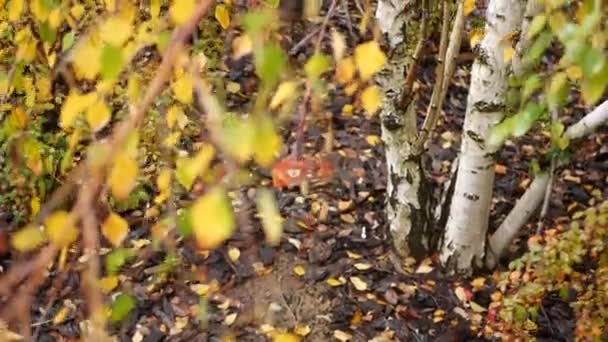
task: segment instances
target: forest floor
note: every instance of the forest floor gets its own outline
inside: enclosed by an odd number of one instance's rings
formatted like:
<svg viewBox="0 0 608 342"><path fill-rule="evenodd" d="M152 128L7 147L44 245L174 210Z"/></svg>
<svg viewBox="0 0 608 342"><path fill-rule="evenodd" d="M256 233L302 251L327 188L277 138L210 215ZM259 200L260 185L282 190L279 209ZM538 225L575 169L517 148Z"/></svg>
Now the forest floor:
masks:
<svg viewBox="0 0 608 342"><path fill-rule="evenodd" d="M377 341L482 341L488 315L487 308L492 293L497 290L492 274L482 270L467 280L443 276L434 258L400 268L392 256L384 214L386 171L378 117L369 118L361 113L344 114L341 108L351 100L337 90L331 93L325 104L325 110L332 113L333 151L330 156L337 166L336 176L324 184L312 184L305 195L299 188L276 191L281 213L285 218L283 242L277 247L266 247L258 220L251 219L251 227L241 230L224 246L205 255L198 253L193 242L178 242L179 261L169 277L156 277L155 266L165 258L165 253L154 251L145 260L128 265L121 274L121 283L128 283L138 303L125 321L111 330L123 341L265 341L273 330L295 331L307 341L368 341L375 337ZM559 169L555 180L545 227L554 227L568 221L569 214L608 197L608 148L594 141L608 139L608 130L604 129L581 143L569 166ZM66 271L51 277L36 296L32 316L35 341L74 341L80 333L85 316L80 289L79 272L83 265L80 260L70 260ZM533 132L501 150L497 157L496 182L490 229L497 227L531 180L529 169L533 159L542 157L549 145L547 136ZM428 176L437 190L448 177L451 163L457 153L466 104L471 59L463 52L443 109L443 116L430 149ZM544 318L537 322L539 340L553 341L573 340L574 318L566 302L553 299L544 308ZM329 24L347 35L349 48L369 38L357 35L360 13L352 6L350 24L339 11ZM310 122L306 132L306 154L316 154L323 150L328 125L323 120ZM423 62L418 83L421 96L420 119L431 92L435 58L430 52ZM249 59L236 63L226 60L226 77L246 88L254 76ZM284 28L285 46L293 46L317 26L312 24L297 23ZM522 254L527 237L536 231L536 217L514 244L508 259ZM573 98L566 124L579 119L587 110ZM301 64L311 52L311 44L305 44L292 57L294 65ZM228 94L231 110L246 109L247 98ZM132 240L146 241L150 223L131 231ZM198 319L202 293L208 298L205 327ZM478 305L463 304L458 288L472 292L471 301ZM294 137L290 129L285 129L286 145L293 143ZM253 218L253 208L240 209ZM226 34L225 46L230 46L231 35ZM9 269L11 261L5 260L1 263ZM56 319L62 309L66 316ZM505 270L506 261L498 267ZM269 177L260 181L268 184Z"/></svg>

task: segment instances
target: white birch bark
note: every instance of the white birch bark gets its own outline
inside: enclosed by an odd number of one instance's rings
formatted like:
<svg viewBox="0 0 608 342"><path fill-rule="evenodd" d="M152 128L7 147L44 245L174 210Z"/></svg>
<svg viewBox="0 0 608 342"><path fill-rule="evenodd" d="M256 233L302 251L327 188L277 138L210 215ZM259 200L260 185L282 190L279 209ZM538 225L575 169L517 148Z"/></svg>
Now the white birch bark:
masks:
<svg viewBox="0 0 608 342"><path fill-rule="evenodd" d="M491 0L488 4L486 16L485 36L480 43L477 57L472 68L470 86L461 147L459 167L445 233L440 253L441 262L448 270L460 273L470 273L473 266L482 266L494 179L494 150L488 147L485 142L492 128L502 120L504 113L508 66L504 56L504 51L509 45L505 44L505 37L521 26L524 7L521 0Z"/></svg>
<svg viewBox="0 0 608 342"><path fill-rule="evenodd" d="M419 153L415 149L417 130L415 112L415 99L411 99L406 108L398 108L402 98L407 68L411 62L407 44L414 44L417 37L410 38L405 36L408 32L408 21L410 25L415 11L413 6L417 1L409 0L379 0L376 15L381 31L385 34L389 47L387 65L376 79L385 94L380 112L382 138L385 143L385 149L388 173L387 196L387 219L389 223L389 229L396 251L402 256L422 257L428 253L431 221L430 216L429 189L424 176Z"/></svg>
<svg viewBox="0 0 608 342"><path fill-rule="evenodd" d="M509 245L541 203L543 199L544 191L549 180L549 176L546 172L537 176L530 186L522 196L503 222L490 238L490 249L486 258L486 267L491 269L495 267L499 259L504 253ZM605 124L608 120L608 101L605 101L589 113L576 123L568 127L564 135L571 140L581 138L594 132L600 125Z"/></svg>

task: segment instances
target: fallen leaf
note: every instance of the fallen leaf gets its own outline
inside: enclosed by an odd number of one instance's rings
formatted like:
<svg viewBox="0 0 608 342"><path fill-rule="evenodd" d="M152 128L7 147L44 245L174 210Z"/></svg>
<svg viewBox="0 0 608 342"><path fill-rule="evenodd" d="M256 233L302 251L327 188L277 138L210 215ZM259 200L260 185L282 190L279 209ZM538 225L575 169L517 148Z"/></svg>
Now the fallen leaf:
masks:
<svg viewBox="0 0 608 342"><path fill-rule="evenodd" d="M298 265L294 267L294 273L297 275L301 277L301 276L305 275L306 271L304 267L300 265Z"/></svg>
<svg viewBox="0 0 608 342"><path fill-rule="evenodd" d="M356 289L360 291L364 291L368 289L368 285L361 279L359 277L354 276L350 278L351 283L355 286Z"/></svg>

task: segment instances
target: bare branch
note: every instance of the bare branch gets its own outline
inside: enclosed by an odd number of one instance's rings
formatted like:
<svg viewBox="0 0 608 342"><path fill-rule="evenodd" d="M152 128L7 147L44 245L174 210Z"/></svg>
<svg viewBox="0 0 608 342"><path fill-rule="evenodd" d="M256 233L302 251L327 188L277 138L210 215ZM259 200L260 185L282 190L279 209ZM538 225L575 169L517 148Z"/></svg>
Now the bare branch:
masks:
<svg viewBox="0 0 608 342"><path fill-rule="evenodd" d="M570 139L575 139L580 138L591 133L608 120L608 100L598 106L591 112L586 115L580 120L576 123L572 125L566 130L565 135L567 137Z"/></svg>
<svg viewBox="0 0 608 342"><path fill-rule="evenodd" d="M502 224L490 238L490 249L486 261L486 266L492 268L496 265L496 261L500 258L517 233L530 217L531 213L535 211L542 202L546 190L550 179L549 173L543 173L535 178L531 185L520 199ZM566 131L564 135L570 139L576 139L592 133L598 127L608 120L608 101L605 101L576 123L570 126ZM562 166L564 163L556 163L555 168Z"/></svg>
<svg viewBox="0 0 608 342"><path fill-rule="evenodd" d="M550 178L548 173L543 173L536 176L529 188L517 202L515 206L507 216L503 222L489 240L489 247L486 257L486 266L491 269L495 267L499 259L503 254L520 229L530 218L542 200Z"/></svg>
<svg viewBox="0 0 608 342"><path fill-rule="evenodd" d="M406 105L413 99L412 92L418 66L423 50L426 39L427 38L429 9L428 8L428 0L423 0L422 6L422 19L420 24L419 39L412 55L412 61L407 71L405 81L402 98L400 99L401 105Z"/></svg>
<svg viewBox="0 0 608 342"><path fill-rule="evenodd" d="M448 43L449 9L449 4L446 0L444 4L443 20L437 74L430 103L427 109L427 113L416 146L417 151L421 151L426 143L435 127L439 117L451 78L453 74L455 67L456 58L460 49L464 27L464 2L459 2L455 20Z"/></svg>

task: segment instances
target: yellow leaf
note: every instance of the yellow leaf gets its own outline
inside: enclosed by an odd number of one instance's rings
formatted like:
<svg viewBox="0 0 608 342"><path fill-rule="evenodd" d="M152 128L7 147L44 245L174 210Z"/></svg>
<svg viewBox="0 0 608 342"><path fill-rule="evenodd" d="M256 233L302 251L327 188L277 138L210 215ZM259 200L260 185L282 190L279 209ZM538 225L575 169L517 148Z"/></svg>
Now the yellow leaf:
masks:
<svg viewBox="0 0 608 342"><path fill-rule="evenodd" d="M137 162L132 158L131 158L124 153L122 153L117 156L109 177L109 183L113 196L120 200L126 199L131 191L136 186L136 181L139 171Z"/></svg>
<svg viewBox="0 0 608 342"><path fill-rule="evenodd" d="M380 91L377 86L370 86L364 90L361 94L361 102L364 109L367 113L371 115L375 114L380 107L382 98Z"/></svg>
<svg viewBox="0 0 608 342"><path fill-rule="evenodd" d="M345 282L340 280L332 277L333 278L328 278L326 282L331 286L334 287L342 286L344 283Z"/></svg>
<svg viewBox="0 0 608 342"><path fill-rule="evenodd" d="M483 30L479 29L475 29L471 31L469 37L469 42L471 49L478 45L483 38L484 37L484 33Z"/></svg>
<svg viewBox="0 0 608 342"><path fill-rule="evenodd" d="M108 44L114 46L122 46L124 42L128 40L133 30L133 27L128 20L123 17L119 16L114 16L107 19L100 27L99 31L101 39Z"/></svg>
<svg viewBox="0 0 608 342"><path fill-rule="evenodd" d="M267 167L273 163L281 148L282 144L281 138L277 132L274 124L271 118L267 116L264 116L259 118L256 122L257 125L256 134L254 153L254 159L260 166Z"/></svg>
<svg viewBox="0 0 608 342"><path fill-rule="evenodd" d="M90 38L84 43L78 47L74 53L73 60L74 65L77 76L89 79L95 79L100 70L101 66L101 46Z"/></svg>
<svg viewBox="0 0 608 342"><path fill-rule="evenodd" d="M515 52L515 50L512 46L508 46L503 50L504 61L508 63L509 62L511 61Z"/></svg>
<svg viewBox="0 0 608 342"><path fill-rule="evenodd" d="M167 111L166 116L166 122L169 129L172 129L177 121L178 116L183 115L183 111L180 107L176 105L172 105Z"/></svg>
<svg viewBox="0 0 608 342"><path fill-rule="evenodd" d="M31 214L32 216L36 216L39 213L40 209L40 198L37 196L33 196L30 202Z"/></svg>
<svg viewBox="0 0 608 342"><path fill-rule="evenodd" d="M241 87L240 83L236 82L228 82L226 86L226 90L230 93L236 93L240 92L241 88Z"/></svg>
<svg viewBox="0 0 608 342"><path fill-rule="evenodd" d="M55 315L53 318L52 322L54 325L58 325L64 322L66 318L70 311L71 310L67 307L62 307Z"/></svg>
<svg viewBox="0 0 608 342"><path fill-rule="evenodd" d="M10 123L12 124L14 128L18 129L22 129L26 127L27 123L27 117L22 107L20 106L15 106L12 110L9 119Z"/></svg>
<svg viewBox="0 0 608 342"><path fill-rule="evenodd" d="M257 200L257 209L261 219L266 238L266 241L269 245L274 246L279 245L282 233L282 218L279 212L273 193L267 189L259 189Z"/></svg>
<svg viewBox="0 0 608 342"><path fill-rule="evenodd" d="M193 100L193 94L192 96L193 88L193 81L191 76L187 73L183 73L173 84L173 91L177 100L185 104L191 104Z"/></svg>
<svg viewBox="0 0 608 342"><path fill-rule="evenodd" d="M86 118L90 128L93 132L97 132L106 126L109 121L111 117L111 113L109 108L103 99L99 99L93 104L89 107L86 113Z"/></svg>
<svg viewBox="0 0 608 342"><path fill-rule="evenodd" d="M225 30L229 27L230 23L230 14L228 10L225 5L221 4L220 4L216 6L215 11L215 16L216 20L220 23L221 27Z"/></svg>
<svg viewBox="0 0 608 342"><path fill-rule="evenodd" d="M297 83L293 81L285 81L279 85L275 94L272 99L270 104L270 108L274 110L275 109L284 104L289 102L295 98L295 94L297 89Z"/></svg>
<svg viewBox="0 0 608 342"><path fill-rule="evenodd" d="M120 216L114 213L110 213L102 225L101 229L102 233L107 240L111 242L114 247L119 247L127 236L129 231L129 226L126 220Z"/></svg>
<svg viewBox="0 0 608 342"><path fill-rule="evenodd" d="M62 11L61 7L58 6L49 13L48 22L50 27L54 29L56 29L61 25L62 21Z"/></svg>
<svg viewBox="0 0 608 342"><path fill-rule="evenodd" d="M362 80L366 81L377 72L381 70L387 60L379 45L376 41L370 41L359 45L355 49L355 60L359 74Z"/></svg>
<svg viewBox="0 0 608 342"><path fill-rule="evenodd" d="M11 0L9 5L8 12L8 17L11 22L16 21L21 18L21 15L24 10L24 1L22 0Z"/></svg>
<svg viewBox="0 0 608 342"><path fill-rule="evenodd" d="M355 65L354 61L352 57L348 57L342 59L337 62L336 69L336 80L342 84L346 84L352 80L354 76L355 72Z"/></svg>
<svg viewBox="0 0 608 342"><path fill-rule="evenodd" d="M195 0L173 0L173 3L170 8L170 14L173 21L176 25L181 25L185 23L190 17L194 11L195 7Z"/></svg>
<svg viewBox="0 0 608 342"><path fill-rule="evenodd" d="M179 158L176 162L176 180L189 191L196 177L203 175L208 169L215 155L215 148L211 145L204 144L200 149L198 153L192 158Z"/></svg>
<svg viewBox="0 0 608 342"><path fill-rule="evenodd" d="M355 93L359 88L359 83L356 81L354 81L347 85L344 89L345 94L349 96L351 96L355 94Z"/></svg>
<svg viewBox="0 0 608 342"><path fill-rule="evenodd" d="M304 267L300 265L298 265L294 267L294 273L297 275L301 277L301 276L305 275L306 271Z"/></svg>
<svg viewBox="0 0 608 342"><path fill-rule="evenodd" d="M375 146L379 144L381 142L381 138L379 136L375 135L370 135L366 137L366 139L367 143L371 145L371 146Z"/></svg>
<svg viewBox="0 0 608 342"><path fill-rule="evenodd" d="M38 228L33 225L28 225L13 234L11 238L11 245L17 250L21 252L27 252L35 249L45 242L46 238L43 232Z"/></svg>
<svg viewBox="0 0 608 342"><path fill-rule="evenodd" d="M240 251L238 248L232 247L228 250L228 255L230 259L232 262L236 262L239 259L240 255Z"/></svg>
<svg viewBox="0 0 608 342"><path fill-rule="evenodd" d="M295 333L300 336L306 336L311 333L311 329L307 324L306 326L302 326L298 325L294 330Z"/></svg>
<svg viewBox="0 0 608 342"><path fill-rule="evenodd" d="M569 79L573 81L575 81L581 79L583 75L582 73L582 69L580 66L576 65L573 65L566 68L566 73Z"/></svg>
<svg viewBox="0 0 608 342"><path fill-rule="evenodd" d="M64 247L69 245L76 241L79 233L75 226L74 217L69 213L65 211L57 211L49 216L45 221L46 231L50 241L59 247Z"/></svg>
<svg viewBox="0 0 608 342"><path fill-rule="evenodd" d="M232 58L236 60L242 57L251 53L253 48L253 43L250 37L246 34L235 38L232 43L232 49L233 53Z"/></svg>
<svg viewBox="0 0 608 342"><path fill-rule="evenodd" d="M81 4L76 4L70 8L70 14L77 20L79 20L82 16L84 14L85 10L84 6Z"/></svg>
<svg viewBox="0 0 608 342"><path fill-rule="evenodd" d="M161 0L151 0L150 3L150 14L152 18L158 18L160 13L161 5Z"/></svg>
<svg viewBox="0 0 608 342"><path fill-rule="evenodd" d="M29 7L30 11L39 22L44 22L48 19L49 12L43 4L42 1L30 1Z"/></svg>
<svg viewBox="0 0 608 342"><path fill-rule="evenodd" d="M292 334L285 333L281 333L283 334L278 334L275 336L274 336L272 341L275 342L299 342L300 340L301 339L297 336Z"/></svg>
<svg viewBox="0 0 608 342"><path fill-rule="evenodd" d="M476 0L464 0L464 15L467 16L474 11L474 10L476 6Z"/></svg>
<svg viewBox="0 0 608 342"><path fill-rule="evenodd" d="M170 169L163 169L159 174L157 178L157 185L161 193L166 192L170 192L170 191L172 172Z"/></svg>
<svg viewBox="0 0 608 342"><path fill-rule="evenodd" d="M351 282L355 287L358 291L363 291L367 290L368 286L365 282L358 277L354 276L349 278Z"/></svg>
<svg viewBox="0 0 608 342"><path fill-rule="evenodd" d="M477 290L478 290L484 287L486 279L483 277L480 277L476 278L472 281L471 282L472 287Z"/></svg>
<svg viewBox="0 0 608 342"><path fill-rule="evenodd" d="M218 246L233 235L235 227L235 222L230 201L224 189L220 188L214 188L197 200L191 208L191 216L193 232L200 247L204 249L212 249Z"/></svg>
<svg viewBox="0 0 608 342"><path fill-rule="evenodd" d="M99 285L102 292L106 294L111 292L113 290L118 286L119 282L118 276L113 275L115 276L109 276L101 278L100 281Z"/></svg>
<svg viewBox="0 0 608 342"><path fill-rule="evenodd" d="M88 108L89 106L93 104L97 97L95 93L91 93L83 95L79 94L76 92L72 91L64 101L61 111L60 116L60 126L65 130L71 128L78 115Z"/></svg>

